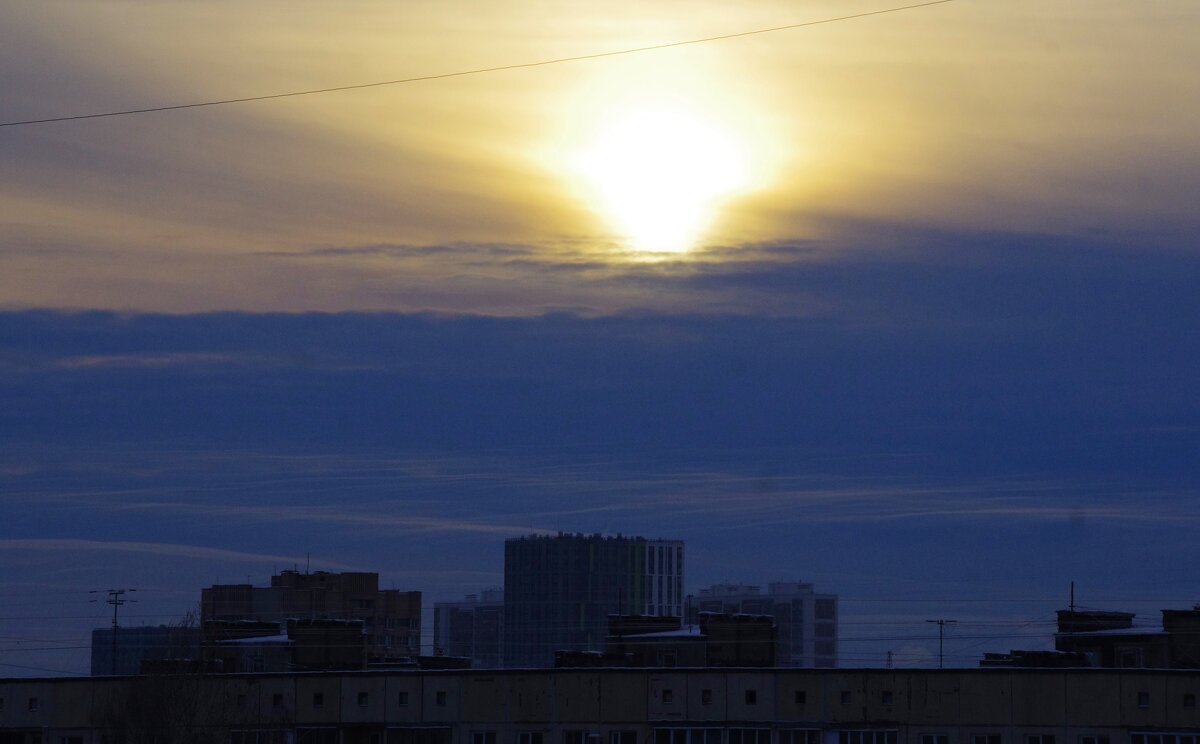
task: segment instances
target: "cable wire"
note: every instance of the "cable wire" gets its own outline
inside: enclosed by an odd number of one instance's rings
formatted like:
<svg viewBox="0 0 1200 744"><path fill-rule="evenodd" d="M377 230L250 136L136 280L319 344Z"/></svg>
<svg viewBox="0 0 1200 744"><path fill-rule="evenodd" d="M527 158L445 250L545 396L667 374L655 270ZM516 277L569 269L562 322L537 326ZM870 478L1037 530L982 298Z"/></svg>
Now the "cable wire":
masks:
<svg viewBox="0 0 1200 744"><path fill-rule="evenodd" d="M925 2L811 21L713 36L610 51L452 72L382 81L289 92L124 110L16 121L0 122L0 127L11 127L122 116L251 102L404 84L522 69L626 55L752 36L910 10L952 2L956 0L929 0Z"/></svg>

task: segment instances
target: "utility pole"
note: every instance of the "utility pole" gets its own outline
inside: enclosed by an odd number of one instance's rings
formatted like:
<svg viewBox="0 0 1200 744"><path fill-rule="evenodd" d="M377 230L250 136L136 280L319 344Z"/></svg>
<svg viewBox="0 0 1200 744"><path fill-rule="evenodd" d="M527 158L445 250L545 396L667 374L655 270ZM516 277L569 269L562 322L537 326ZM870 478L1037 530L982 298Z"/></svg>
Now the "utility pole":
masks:
<svg viewBox="0 0 1200 744"><path fill-rule="evenodd" d="M938 669L944 668L944 657L943 653L944 643L944 634L945 626L949 624L957 624L956 620L940 618L926 620L926 622L938 624L939 628L939 660Z"/></svg>
<svg viewBox="0 0 1200 744"><path fill-rule="evenodd" d="M129 602L134 602L138 600L126 599L124 595L130 592L136 592L136 589L119 588L103 590L107 595L105 602L113 607L111 650L111 675L116 676L117 663L118 633L119 626L118 619L118 608ZM91 590L90 594L99 594L102 590ZM89 602L98 602L98 599L93 599Z"/></svg>

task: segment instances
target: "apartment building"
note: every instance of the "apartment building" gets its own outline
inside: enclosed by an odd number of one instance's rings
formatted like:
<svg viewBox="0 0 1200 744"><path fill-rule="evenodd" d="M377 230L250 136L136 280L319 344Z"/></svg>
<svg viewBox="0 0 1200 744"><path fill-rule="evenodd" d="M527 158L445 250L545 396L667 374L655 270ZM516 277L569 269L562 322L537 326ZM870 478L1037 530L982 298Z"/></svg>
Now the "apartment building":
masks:
<svg viewBox="0 0 1200 744"><path fill-rule="evenodd" d="M899 670L749 669L658 669L595 669L375 672L0 680L0 741L4 744L98 744L117 741L209 741L224 744L799 744L1196 744L1200 731L1200 672L1181 670L1015 669Z"/></svg>
<svg viewBox="0 0 1200 744"><path fill-rule="evenodd" d="M775 582L767 584L765 593L759 585L717 584L703 588L689 602L689 613L694 617L699 612L734 613L769 616L775 619L778 634L776 650L776 665L782 667L807 667L830 668L838 666L838 598L836 594L816 592L811 582Z"/></svg>
<svg viewBox="0 0 1200 744"><path fill-rule="evenodd" d="M369 657L376 659L389 659L418 656L420 648L421 593L416 591L380 590L378 573L366 572L305 572L286 570L271 577L269 587L257 587L250 584L217 584L201 590L201 626L211 621L257 621L283 624L290 620L362 620Z"/></svg>
<svg viewBox="0 0 1200 744"><path fill-rule="evenodd" d="M434 616L433 653L437 655L470 659L472 667L479 669L499 667L501 659L504 607L504 589L490 589L474 594L466 595L462 601L434 603Z"/></svg>
<svg viewBox="0 0 1200 744"><path fill-rule="evenodd" d="M550 667L556 651L602 651L607 633L607 616L613 614L681 617L683 612L684 546L680 540L653 540L642 537L560 534L553 536L534 535L505 541L504 634L504 667Z"/></svg>

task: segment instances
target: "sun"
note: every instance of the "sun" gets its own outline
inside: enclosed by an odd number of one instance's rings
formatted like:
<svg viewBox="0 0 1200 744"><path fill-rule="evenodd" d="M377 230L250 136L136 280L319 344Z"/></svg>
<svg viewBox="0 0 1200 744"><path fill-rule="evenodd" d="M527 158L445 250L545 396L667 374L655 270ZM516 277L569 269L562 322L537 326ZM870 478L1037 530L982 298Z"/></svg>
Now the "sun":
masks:
<svg viewBox="0 0 1200 744"><path fill-rule="evenodd" d="M647 105L617 113L598 123L590 141L583 146L575 167L590 195L594 208L604 216L632 249L649 252L680 252L692 249L712 223L723 202L746 188L748 177L747 154L738 139L715 118L679 105Z"/></svg>

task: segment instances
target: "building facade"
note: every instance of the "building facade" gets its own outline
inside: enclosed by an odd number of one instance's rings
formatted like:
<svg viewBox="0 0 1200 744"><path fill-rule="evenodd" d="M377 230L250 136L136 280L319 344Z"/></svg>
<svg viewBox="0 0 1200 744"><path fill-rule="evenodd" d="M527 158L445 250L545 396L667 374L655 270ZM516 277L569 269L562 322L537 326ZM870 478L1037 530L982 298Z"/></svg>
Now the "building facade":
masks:
<svg viewBox="0 0 1200 744"><path fill-rule="evenodd" d="M690 600L689 615L702 612L735 613L770 616L775 619L778 633L776 665L783 667L807 667L830 668L838 666L838 598L836 594L816 593L812 584L799 582L774 582L767 585L765 594L758 585L716 584L702 589Z"/></svg>
<svg viewBox="0 0 1200 744"><path fill-rule="evenodd" d="M986 669L927 670L703 669L564 669L431 672L381 672L0 680L0 741L4 744L101 744L105 742L212 742L216 744L813 744L1196 744L1200 731L1200 672L1180 670L1032 670Z"/></svg>
<svg viewBox="0 0 1200 744"><path fill-rule="evenodd" d="M504 589L489 589L476 594L467 595L462 601L434 603L433 654L470 659L474 668L496 668L501 666L501 661L504 607Z"/></svg>
<svg viewBox="0 0 1200 744"><path fill-rule="evenodd" d="M776 658L776 627L772 617L741 614L700 613L696 624L683 625L679 618L610 616L610 635L600 662L612 666L650 667L739 667L774 667Z"/></svg>
<svg viewBox="0 0 1200 744"><path fill-rule="evenodd" d="M335 573L320 571L311 573L286 570L272 577L269 587L258 587L247 584L223 584L201 589L201 621L251 621L285 623L289 620L362 620L364 627L368 652L372 659L388 659L418 656L420 648L421 593L415 591L379 590L378 573L360 572Z"/></svg>
<svg viewBox="0 0 1200 744"><path fill-rule="evenodd" d="M197 659L200 655L201 631L198 627L160 625L154 626L107 628L100 628L92 630L91 647L91 675L132 675L140 673L143 662L152 661Z"/></svg>
<svg viewBox="0 0 1200 744"><path fill-rule="evenodd" d="M507 667L550 667L556 651L602 651L607 633L607 616L613 614L681 617L683 612L684 550L683 541L600 535L562 534L555 536L529 536L505 541L505 579L503 665Z"/></svg>

